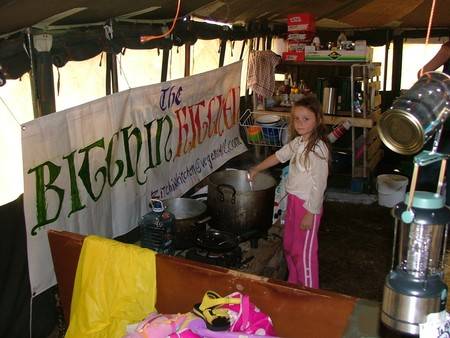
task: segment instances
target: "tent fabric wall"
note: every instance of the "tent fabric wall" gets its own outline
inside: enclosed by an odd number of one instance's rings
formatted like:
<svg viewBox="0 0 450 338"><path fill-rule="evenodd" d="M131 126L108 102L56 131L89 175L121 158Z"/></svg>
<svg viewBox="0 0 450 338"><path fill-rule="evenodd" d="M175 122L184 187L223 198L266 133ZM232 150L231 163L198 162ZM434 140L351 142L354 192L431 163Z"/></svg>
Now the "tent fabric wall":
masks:
<svg viewBox="0 0 450 338"><path fill-rule="evenodd" d="M17 199L7 204L0 206L0 227L1 231L0 244L0 337L16 337L25 338L30 336L30 301L31 293L29 284L24 215L23 208L23 195ZM57 318L55 294L55 289L50 289L33 300L33 325L32 330L33 338L46 338L56 324Z"/></svg>
<svg viewBox="0 0 450 338"><path fill-rule="evenodd" d="M30 293L28 277L28 270L26 249L25 222L23 211L23 200L21 196L18 199L0 207L1 230L0 243L0 307L0 337L27 337L28 333L29 305Z"/></svg>
<svg viewBox="0 0 450 338"><path fill-rule="evenodd" d="M124 48L135 49L169 49L175 46L181 46L187 43L193 45L198 39L207 40L215 39L228 40L241 40L261 36L281 34L283 30L281 26L275 26L269 29L267 25L254 24L247 27L237 26L231 27L191 21L180 21L169 38L157 39L144 43L140 43L140 35L159 35L162 31L162 25L148 25L124 23L113 23L113 40L108 40L105 36L105 32L103 26L98 26L51 32L46 32L54 37L51 52L53 64L58 67L62 67L69 61L82 61L93 57L103 52L121 53ZM17 79L30 70L30 63L28 37L25 33L19 33L7 39L0 40L0 64L7 79ZM38 30L32 34L41 34Z"/></svg>

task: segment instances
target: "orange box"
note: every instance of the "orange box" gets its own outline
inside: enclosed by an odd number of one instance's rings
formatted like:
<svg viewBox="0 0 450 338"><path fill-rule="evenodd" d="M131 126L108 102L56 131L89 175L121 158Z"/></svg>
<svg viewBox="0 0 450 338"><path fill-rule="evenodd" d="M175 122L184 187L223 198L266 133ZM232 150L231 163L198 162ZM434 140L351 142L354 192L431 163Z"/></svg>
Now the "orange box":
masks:
<svg viewBox="0 0 450 338"><path fill-rule="evenodd" d="M303 51L291 51L287 52L283 52L282 55L282 59L286 61L299 62L303 62L305 59L305 52Z"/></svg>
<svg viewBox="0 0 450 338"><path fill-rule="evenodd" d="M315 32L315 20L314 16L310 13L304 13L290 14L287 18L288 31L289 33L294 32Z"/></svg>

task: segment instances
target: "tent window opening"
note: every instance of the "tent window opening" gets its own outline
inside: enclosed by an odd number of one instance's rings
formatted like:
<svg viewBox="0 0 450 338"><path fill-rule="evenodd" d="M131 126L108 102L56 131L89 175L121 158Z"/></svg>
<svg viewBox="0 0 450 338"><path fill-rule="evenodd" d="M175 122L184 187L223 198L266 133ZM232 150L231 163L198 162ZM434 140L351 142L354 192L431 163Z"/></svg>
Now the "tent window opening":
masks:
<svg viewBox="0 0 450 338"><path fill-rule="evenodd" d="M392 73L393 51L393 43L389 44L388 57L388 61L386 66L385 63L385 54L386 48L385 46L373 47L373 57L372 61L377 63L381 63L381 75L380 77L381 87L383 90L385 81L386 81L386 91L392 91ZM387 79L384 78L384 70L387 65Z"/></svg>
<svg viewBox="0 0 450 338"><path fill-rule="evenodd" d="M65 65L58 69L54 66L53 71L54 76L55 90L58 79L58 70L60 83L59 92L55 92L55 97L56 111L64 110L105 96L106 56L100 54L90 59L82 61L70 61Z"/></svg>
<svg viewBox="0 0 450 338"><path fill-rule="evenodd" d="M122 91L142 86L159 83L161 79L162 61L162 50L155 49L141 50L126 49L124 55L118 55L118 69L119 91Z"/></svg>
<svg viewBox="0 0 450 338"><path fill-rule="evenodd" d="M28 72L17 80L12 80L8 79L3 87L0 87L0 124L1 128L0 135L0 157L4 165L0 166L0 205L3 205L16 199L24 191L21 140L21 129L19 124L27 122L33 119L33 106L32 102L30 78Z"/></svg>
<svg viewBox="0 0 450 338"><path fill-rule="evenodd" d="M170 51L169 62L169 66L167 80L171 80L183 78L184 76L185 54L185 45L177 47L178 46L173 46Z"/></svg>
<svg viewBox="0 0 450 338"><path fill-rule="evenodd" d="M216 69L218 68L219 62L219 57L220 39L215 39L213 40L197 40L195 44L191 48L191 73L192 75L201 73Z"/></svg>
<svg viewBox="0 0 450 338"><path fill-rule="evenodd" d="M242 61L243 61L241 74L240 93L241 96L245 96L246 83L247 75L249 44L248 40L245 44L243 39L239 41L228 41L227 44L225 54L224 65L226 65L239 61L241 55L242 47L244 44L244 49L242 56Z"/></svg>
<svg viewBox="0 0 450 338"><path fill-rule="evenodd" d="M430 61L439 50L444 42L449 39L443 39L435 38L430 40L428 45L425 46L424 39L408 39L404 41L403 50L401 85L401 89L409 89L417 80L417 73L426 63ZM442 71L444 67L440 66L436 71Z"/></svg>

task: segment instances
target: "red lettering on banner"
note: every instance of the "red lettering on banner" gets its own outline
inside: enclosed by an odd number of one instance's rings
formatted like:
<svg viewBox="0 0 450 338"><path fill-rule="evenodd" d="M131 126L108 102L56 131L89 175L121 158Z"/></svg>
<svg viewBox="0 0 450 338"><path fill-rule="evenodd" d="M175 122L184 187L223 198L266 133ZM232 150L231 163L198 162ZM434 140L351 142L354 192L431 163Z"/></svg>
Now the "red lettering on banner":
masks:
<svg viewBox="0 0 450 338"><path fill-rule="evenodd" d="M229 129L233 127L237 122L237 118L238 106L236 103L236 88L231 88L228 93L228 94L224 99L223 104L223 108L224 124L227 129ZM228 121L228 116L227 112L231 112L231 121L232 122ZM231 105L228 105L228 102L231 97Z"/></svg>
<svg viewBox="0 0 450 338"><path fill-rule="evenodd" d="M182 155L182 147L183 149L183 154L186 153L186 147L189 134L189 125L187 121L188 116L187 111L187 107L185 106L175 111L176 119L177 117L178 127L178 142L176 154L176 158ZM184 131L184 136L183 134ZM189 145L190 147L190 142Z"/></svg>
<svg viewBox="0 0 450 338"><path fill-rule="evenodd" d="M238 120L239 105L239 101L236 96L239 92L239 87L230 88L226 96L218 95L213 97L208 100L204 100L190 106L184 106L175 111L175 114L178 125L178 141L176 155L178 157L189 152L204 142L205 138L210 138L216 134L222 136L225 130L230 129L237 124Z"/></svg>
<svg viewBox="0 0 450 338"><path fill-rule="evenodd" d="M208 129L208 137L211 138L216 132L216 125L214 120L213 122L213 118L214 114L219 114L221 107L221 95L213 97L209 100L208 107L208 120L209 124ZM218 107L213 107L214 103L218 103Z"/></svg>

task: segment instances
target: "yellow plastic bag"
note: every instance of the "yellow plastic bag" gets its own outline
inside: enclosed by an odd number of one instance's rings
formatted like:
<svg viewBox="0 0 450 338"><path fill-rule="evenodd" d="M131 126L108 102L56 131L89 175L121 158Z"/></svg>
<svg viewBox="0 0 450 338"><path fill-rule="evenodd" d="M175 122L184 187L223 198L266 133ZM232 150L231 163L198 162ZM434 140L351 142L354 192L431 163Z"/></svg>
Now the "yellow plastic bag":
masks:
<svg viewBox="0 0 450 338"><path fill-rule="evenodd" d="M70 324L66 336L70 338L119 338L125 335L126 325L140 321L151 312L155 310L156 296L156 262L155 252L132 245L96 236L88 236L84 241L79 260L76 275L71 306Z"/></svg>

